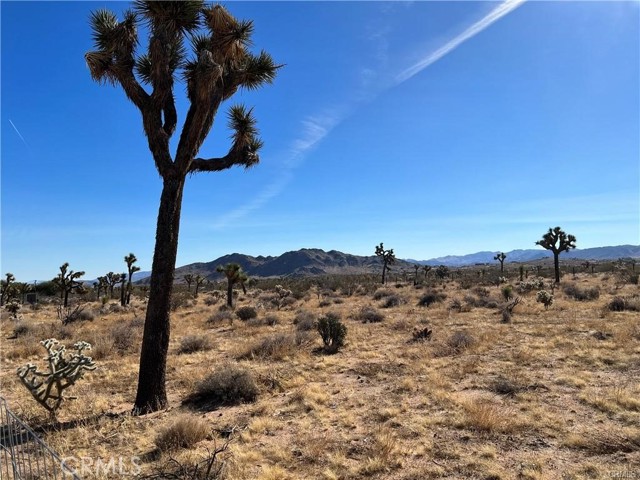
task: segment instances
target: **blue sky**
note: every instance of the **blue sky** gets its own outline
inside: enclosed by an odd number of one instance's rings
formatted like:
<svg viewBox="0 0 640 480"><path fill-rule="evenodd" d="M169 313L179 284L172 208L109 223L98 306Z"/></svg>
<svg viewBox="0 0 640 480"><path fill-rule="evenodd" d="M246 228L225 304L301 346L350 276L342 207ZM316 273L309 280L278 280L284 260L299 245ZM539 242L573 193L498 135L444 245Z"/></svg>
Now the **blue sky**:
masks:
<svg viewBox="0 0 640 480"><path fill-rule="evenodd" d="M184 197L178 265L211 260L231 252L270 256L308 246L370 256L379 242L394 249L398 257L424 259L443 255L531 248L548 228L559 225L577 237L579 248L640 242L640 2L508 2L241 2L226 5L236 17L255 20L254 47L268 50L284 67L272 86L236 95L232 102L254 106L265 145L257 168L189 177ZM83 55L92 48L89 12L106 6L119 14L129 5L123 2L1 2L2 272L12 271L18 280L51 279L64 261L90 278L124 268L123 255L135 253L143 270L151 268L160 183L143 135L139 114L120 89L92 83ZM221 115L200 152L203 157L225 154L229 143L225 120ZM182 84L175 88L182 121L187 107Z"/></svg>

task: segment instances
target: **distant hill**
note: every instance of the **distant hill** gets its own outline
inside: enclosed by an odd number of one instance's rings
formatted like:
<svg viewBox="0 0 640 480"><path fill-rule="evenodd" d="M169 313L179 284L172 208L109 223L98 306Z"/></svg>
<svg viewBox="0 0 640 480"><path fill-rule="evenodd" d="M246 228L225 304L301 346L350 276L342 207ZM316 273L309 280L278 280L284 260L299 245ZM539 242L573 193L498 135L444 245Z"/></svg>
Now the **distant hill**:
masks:
<svg viewBox="0 0 640 480"><path fill-rule="evenodd" d="M591 261L606 260L615 260L619 258L640 258L640 246L628 245L623 245L619 246L611 246L582 249L575 249L569 252L566 252L561 255L561 259L593 260ZM417 260L407 259L412 263L417 263L425 265L445 265L451 267L459 267L477 264L495 263L494 257L497 252L484 251L471 254L459 256L447 256L429 259L430 260ZM506 257L505 263L524 262L530 262L546 258L552 257L552 252L540 248L538 249L514 250L509 252L505 252Z"/></svg>
<svg viewBox="0 0 640 480"><path fill-rule="evenodd" d="M237 253L229 254L208 262L199 262L176 268L175 277L176 283L183 283L185 274L201 275L210 280L220 280L223 276L215 271L217 266L232 263L239 263L245 272L254 277L283 277L292 276L297 277L311 275L377 273L381 273L381 260L376 256L359 256L333 250L326 252L320 249L304 248L299 250L287 252L279 256L253 256ZM445 265L451 267L460 267L478 264L492 264L497 263L493 258L497 252L484 251L466 255L437 257L427 260L397 259L392 268L392 272L407 270L412 271L414 264L431 265ZM581 249L577 249L562 254L561 259L588 260L594 261L615 260L622 258L640 258L640 246L623 245ZM546 259L552 256L551 252L541 249L515 250L506 252L506 263L533 262ZM151 271L134 273L134 283L147 284L150 279ZM91 285L94 280L88 280L84 282Z"/></svg>
<svg viewBox="0 0 640 480"><path fill-rule="evenodd" d="M238 263L249 276L258 277L279 277L292 276L296 277L312 275L333 274L341 274L378 273L381 269L381 260L375 256L360 256L348 254L333 250L328 252L318 249L304 249L287 252L279 256L253 256L236 253L226 255L206 263L195 263L177 268L175 274L176 283L183 283L183 277L187 274L195 275L199 274L210 280L220 280L223 276L215 271L217 266L229 263ZM411 263L398 259L393 266L393 271L413 267ZM149 278L145 278L138 281L138 283L148 283Z"/></svg>

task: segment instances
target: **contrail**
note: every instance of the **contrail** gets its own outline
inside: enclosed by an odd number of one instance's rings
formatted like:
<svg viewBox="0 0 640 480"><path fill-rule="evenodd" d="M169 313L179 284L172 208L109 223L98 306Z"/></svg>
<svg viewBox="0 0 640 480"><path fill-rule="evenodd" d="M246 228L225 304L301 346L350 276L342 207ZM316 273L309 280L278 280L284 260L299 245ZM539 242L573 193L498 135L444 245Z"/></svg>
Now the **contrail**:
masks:
<svg viewBox="0 0 640 480"><path fill-rule="evenodd" d="M470 39L504 16L508 14L523 4L527 0L506 0L484 17L472 25L460 34L435 51L431 53L416 64L405 70L396 76L396 85L400 84L409 79L449 53L466 41Z"/></svg>
<svg viewBox="0 0 640 480"><path fill-rule="evenodd" d="M271 199L279 194L293 178L293 171L303 160L307 152L316 146L328 136L334 128L348 116L347 112L355 110L356 106L369 103L385 91L392 87L404 82L429 66L452 51L460 45L524 3L527 0L506 0L488 14L419 62L405 70L395 77L395 83L386 86L370 96L365 95L366 101L355 102L359 105L353 105L341 108L339 113L306 118L303 122L303 135L294 141L286 158L281 178L268 185L254 199L224 215L214 223L213 228L221 229L260 208Z"/></svg>
<svg viewBox="0 0 640 480"><path fill-rule="evenodd" d="M10 118L9 121L9 122L19 137L27 148L28 149L30 150L30 148L26 141L22 135L14 124Z"/></svg>

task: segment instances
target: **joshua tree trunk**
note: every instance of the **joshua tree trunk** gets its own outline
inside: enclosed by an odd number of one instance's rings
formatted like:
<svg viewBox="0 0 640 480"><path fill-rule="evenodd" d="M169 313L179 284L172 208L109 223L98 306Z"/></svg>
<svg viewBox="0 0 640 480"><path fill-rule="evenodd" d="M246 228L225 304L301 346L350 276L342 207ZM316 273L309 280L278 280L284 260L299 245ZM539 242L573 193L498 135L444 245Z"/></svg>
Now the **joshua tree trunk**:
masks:
<svg viewBox="0 0 640 480"><path fill-rule="evenodd" d="M233 285L232 281L228 278L227 293L227 304L229 307L233 307Z"/></svg>
<svg viewBox="0 0 640 480"><path fill-rule="evenodd" d="M559 260L559 252L553 252L554 256L554 262L555 278L555 282L556 284L560 283L560 279Z"/></svg>
<svg viewBox="0 0 640 480"><path fill-rule="evenodd" d="M382 278L382 284L384 285L386 282L386 271L387 267L385 262L383 265Z"/></svg>
<svg viewBox="0 0 640 480"><path fill-rule="evenodd" d="M184 182L184 178L169 178L164 180L157 222L155 251L153 260L148 303L146 315L141 354L137 396L134 407L135 412L143 414L167 407L167 400L165 384L166 364L170 332L170 323L169 318L171 294L173 289L174 273L177 255L179 226Z"/></svg>

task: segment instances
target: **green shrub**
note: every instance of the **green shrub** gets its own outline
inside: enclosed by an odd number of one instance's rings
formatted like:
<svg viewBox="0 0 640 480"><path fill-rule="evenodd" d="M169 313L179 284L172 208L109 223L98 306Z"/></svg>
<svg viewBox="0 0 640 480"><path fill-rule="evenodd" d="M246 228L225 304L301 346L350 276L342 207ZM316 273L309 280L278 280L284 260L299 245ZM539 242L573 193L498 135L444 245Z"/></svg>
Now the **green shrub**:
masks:
<svg viewBox="0 0 640 480"><path fill-rule="evenodd" d="M337 314L330 312L318 319L317 329L323 341L325 353L335 353L344 345L344 341L347 333L347 329L345 325L341 323L340 318Z"/></svg>
<svg viewBox="0 0 640 480"><path fill-rule="evenodd" d="M501 292L503 297L505 301L509 301L513 296L513 287L510 285L505 285L501 288Z"/></svg>

